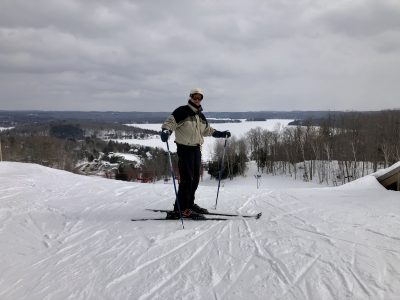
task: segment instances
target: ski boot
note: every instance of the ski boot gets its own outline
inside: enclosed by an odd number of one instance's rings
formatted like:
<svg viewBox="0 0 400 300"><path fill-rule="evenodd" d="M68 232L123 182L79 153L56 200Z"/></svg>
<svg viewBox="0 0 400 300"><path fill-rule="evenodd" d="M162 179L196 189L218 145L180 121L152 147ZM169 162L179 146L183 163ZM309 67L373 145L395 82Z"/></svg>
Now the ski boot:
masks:
<svg viewBox="0 0 400 300"><path fill-rule="evenodd" d="M193 211L200 214L207 214L208 212L208 210L199 206L196 204L194 204L192 208Z"/></svg>
<svg viewBox="0 0 400 300"><path fill-rule="evenodd" d="M167 212L166 220L167 219L180 219L180 215L178 211L171 211Z"/></svg>
<svg viewBox="0 0 400 300"><path fill-rule="evenodd" d="M182 212L182 216L185 218L187 218L195 220L201 220L206 219L204 215L200 213L198 213L191 209L186 209Z"/></svg>

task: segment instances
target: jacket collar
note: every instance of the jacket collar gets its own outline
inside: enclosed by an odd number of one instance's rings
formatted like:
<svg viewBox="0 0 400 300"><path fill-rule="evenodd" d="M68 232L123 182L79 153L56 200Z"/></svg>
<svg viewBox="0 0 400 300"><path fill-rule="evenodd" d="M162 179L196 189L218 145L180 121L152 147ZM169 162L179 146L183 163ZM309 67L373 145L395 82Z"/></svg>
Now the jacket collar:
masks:
<svg viewBox="0 0 400 300"><path fill-rule="evenodd" d="M201 105L199 106L194 103L189 99L188 104L188 105L195 113L199 113L203 110Z"/></svg>

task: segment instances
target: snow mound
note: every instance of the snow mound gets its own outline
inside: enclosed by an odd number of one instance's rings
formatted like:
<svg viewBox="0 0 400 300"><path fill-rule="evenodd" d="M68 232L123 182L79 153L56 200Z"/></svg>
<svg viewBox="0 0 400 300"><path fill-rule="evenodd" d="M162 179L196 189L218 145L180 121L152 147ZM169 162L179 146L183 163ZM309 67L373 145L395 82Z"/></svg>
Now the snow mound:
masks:
<svg viewBox="0 0 400 300"><path fill-rule="evenodd" d="M345 184L341 186L337 187L337 189L350 190L385 190L385 189L378 181L375 176L371 175L368 175L353 181Z"/></svg>

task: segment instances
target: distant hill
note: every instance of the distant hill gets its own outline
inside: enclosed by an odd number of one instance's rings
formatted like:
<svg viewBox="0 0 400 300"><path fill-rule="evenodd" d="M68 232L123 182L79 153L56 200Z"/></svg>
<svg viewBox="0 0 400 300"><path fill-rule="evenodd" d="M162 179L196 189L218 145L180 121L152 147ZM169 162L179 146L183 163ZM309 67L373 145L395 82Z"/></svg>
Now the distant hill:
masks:
<svg viewBox="0 0 400 300"><path fill-rule="evenodd" d="M108 111L104 112L92 111L87 112L79 111L8 111L0 110L0 127L7 127L16 125L46 123L53 121L79 121L83 120L90 121L122 124L127 123L160 123L164 121L171 112L122 112ZM270 119L294 119L298 120L313 119L322 119L332 114L341 114L344 112L334 111L258 111L256 112L205 112L206 117L220 119L231 119L235 120L240 119L255 121Z"/></svg>

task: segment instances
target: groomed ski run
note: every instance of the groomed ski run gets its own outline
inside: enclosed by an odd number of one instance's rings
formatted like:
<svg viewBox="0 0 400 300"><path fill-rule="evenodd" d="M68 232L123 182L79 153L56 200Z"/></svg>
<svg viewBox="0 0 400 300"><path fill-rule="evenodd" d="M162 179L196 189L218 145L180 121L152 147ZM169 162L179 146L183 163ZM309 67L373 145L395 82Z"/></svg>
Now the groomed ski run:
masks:
<svg viewBox="0 0 400 300"><path fill-rule="evenodd" d="M368 299L397 299L400 294L400 216L399 193L385 190L370 176L338 188L325 188L282 177L265 176L258 191L253 176L223 182L218 203L218 210L250 214L261 211L263 215L259 220L246 219L220 222L186 222L184 230L178 221L131 222L132 218L155 216L153 212L144 212L147 207L170 208L174 201L172 184L139 184L78 175L30 164L0 162L0 299L220 299L289 299L293 300ZM203 207L210 208L215 204L216 181L205 181L199 187L197 202Z"/></svg>

